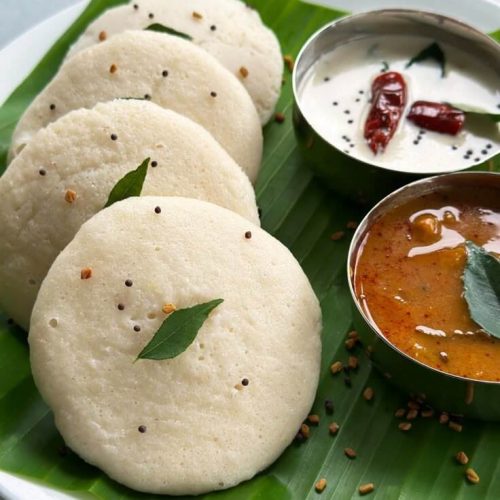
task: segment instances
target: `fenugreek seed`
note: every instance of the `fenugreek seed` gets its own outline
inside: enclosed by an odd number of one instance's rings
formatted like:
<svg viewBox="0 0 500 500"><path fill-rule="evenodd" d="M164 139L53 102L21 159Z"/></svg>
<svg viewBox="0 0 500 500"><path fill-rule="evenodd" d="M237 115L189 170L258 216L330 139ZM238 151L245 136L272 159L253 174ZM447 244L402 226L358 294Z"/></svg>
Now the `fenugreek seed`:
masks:
<svg viewBox="0 0 500 500"><path fill-rule="evenodd" d="M426 418L430 418L434 416L434 410L432 409L421 410L421 417Z"/></svg>
<svg viewBox="0 0 500 500"><path fill-rule="evenodd" d="M239 68L239 74L244 78L248 77L249 72L247 68L243 66Z"/></svg>
<svg viewBox="0 0 500 500"><path fill-rule="evenodd" d="M407 404L408 408L413 409L419 410L420 408L420 404L417 402L410 400Z"/></svg>
<svg viewBox="0 0 500 500"><path fill-rule="evenodd" d="M316 425L315 426L319 425L320 419L319 415L315 414L312 414L307 417L308 422L312 425Z"/></svg>
<svg viewBox="0 0 500 500"><path fill-rule="evenodd" d="M405 432L409 431L412 427L412 424L409 422L401 422L398 426L399 429Z"/></svg>
<svg viewBox="0 0 500 500"><path fill-rule="evenodd" d="M439 419L439 423L442 424L447 424L449 421L449 415L447 413L444 412L440 415Z"/></svg>
<svg viewBox="0 0 500 500"><path fill-rule="evenodd" d="M82 280L90 279L92 276L92 269L88 267L81 269L81 271L80 276Z"/></svg>
<svg viewBox="0 0 500 500"><path fill-rule="evenodd" d="M234 388L239 391L241 391L243 388L243 386L239 383L235 385Z"/></svg>
<svg viewBox="0 0 500 500"><path fill-rule="evenodd" d="M175 305L170 303L166 303L168 304L164 304L162 308L162 312L166 314L169 314L175 311L176 309Z"/></svg>
<svg viewBox="0 0 500 500"><path fill-rule="evenodd" d="M278 112L276 113L275 114L275 122L279 123L283 123L285 120L285 115L283 113L279 112Z"/></svg>
<svg viewBox="0 0 500 500"><path fill-rule="evenodd" d="M354 370L358 368L359 362L358 358L355 356L349 356L348 361L348 365L349 369Z"/></svg>
<svg viewBox="0 0 500 500"><path fill-rule="evenodd" d="M107 33L105 31L101 31L98 36L99 41L101 41L101 42L105 40L106 40L107 36Z"/></svg>
<svg viewBox="0 0 500 500"><path fill-rule="evenodd" d="M141 433L145 433L147 429L145 425L141 425L138 427L138 431Z"/></svg>
<svg viewBox="0 0 500 500"><path fill-rule="evenodd" d="M200 12L193 11L192 13L192 17L195 19L199 20L203 18L202 14L198 13Z"/></svg>
<svg viewBox="0 0 500 500"><path fill-rule="evenodd" d="M414 409L410 409L407 414L406 417L407 420L414 420L418 415L418 410Z"/></svg>
<svg viewBox="0 0 500 500"><path fill-rule="evenodd" d="M321 493L326 488L327 484L327 483L326 479L322 478L316 482L315 485L315 490L319 493Z"/></svg>
<svg viewBox="0 0 500 500"><path fill-rule="evenodd" d="M245 235L244 235L246 239L251 239L252 235L251 231L249 231L245 232Z"/></svg>
<svg viewBox="0 0 500 500"><path fill-rule="evenodd" d="M346 223L346 227L349 229L356 229L358 225L358 222L356 221L349 221Z"/></svg>
<svg viewBox="0 0 500 500"><path fill-rule="evenodd" d="M450 429L456 432L461 432L463 428L463 426L462 425L458 423L453 421L449 421L448 426Z"/></svg>
<svg viewBox="0 0 500 500"><path fill-rule="evenodd" d="M336 422L332 422L329 426L329 433L332 435L336 435L340 427Z"/></svg>
<svg viewBox="0 0 500 500"><path fill-rule="evenodd" d="M406 413L406 409L404 408L401 408L397 409L394 415L397 418L402 418Z"/></svg>
<svg viewBox="0 0 500 500"><path fill-rule="evenodd" d="M351 448L346 448L344 449L344 453L348 458L352 459L356 458L357 455L355 451Z"/></svg>
<svg viewBox="0 0 500 500"><path fill-rule="evenodd" d="M354 339L347 339L345 342L345 346L347 350L351 350L355 347L356 343L356 340Z"/></svg>
<svg viewBox="0 0 500 500"><path fill-rule="evenodd" d="M465 472L465 475L468 481L473 484L476 484L480 482L480 478L476 471L475 470L471 468L467 468Z"/></svg>
<svg viewBox="0 0 500 500"><path fill-rule="evenodd" d="M308 425L303 423L301 426L300 431L304 437L304 438L308 439L310 435L310 429Z"/></svg>
<svg viewBox="0 0 500 500"><path fill-rule="evenodd" d="M460 464L462 465L466 465L469 461L469 459L467 455L463 451L459 451L455 456L456 461Z"/></svg>
<svg viewBox="0 0 500 500"><path fill-rule="evenodd" d="M292 72L294 67L294 60L292 56L290 55L285 55L283 59L284 59L284 63L285 63L289 71Z"/></svg>
<svg viewBox="0 0 500 500"><path fill-rule="evenodd" d="M110 69L109 67L109 72L112 74L114 74L117 70L118 69L116 64L111 64Z"/></svg>
<svg viewBox="0 0 500 500"><path fill-rule="evenodd" d="M370 401L372 400L374 396L374 392L373 388L369 387L367 387L363 392L363 396L366 401Z"/></svg>
<svg viewBox="0 0 500 500"><path fill-rule="evenodd" d="M350 339L359 340L359 335L357 331L356 330L352 330L347 334L347 338Z"/></svg>
<svg viewBox="0 0 500 500"><path fill-rule="evenodd" d="M74 190L72 190L68 189L65 194L65 200L66 202L71 204L72 203L76 200L77 194Z"/></svg>
<svg viewBox="0 0 500 500"><path fill-rule="evenodd" d="M345 231L337 231L333 233L332 233L330 237L330 240L335 241L337 241L343 238L345 233L343 232Z"/></svg>
<svg viewBox="0 0 500 500"><path fill-rule="evenodd" d="M341 361L337 361L333 363L330 368L331 373L335 375L343 370L343 364Z"/></svg>
<svg viewBox="0 0 500 500"><path fill-rule="evenodd" d="M362 485L361 485L358 490L361 495L364 495L370 493L374 491L375 487L373 483L367 483Z"/></svg>

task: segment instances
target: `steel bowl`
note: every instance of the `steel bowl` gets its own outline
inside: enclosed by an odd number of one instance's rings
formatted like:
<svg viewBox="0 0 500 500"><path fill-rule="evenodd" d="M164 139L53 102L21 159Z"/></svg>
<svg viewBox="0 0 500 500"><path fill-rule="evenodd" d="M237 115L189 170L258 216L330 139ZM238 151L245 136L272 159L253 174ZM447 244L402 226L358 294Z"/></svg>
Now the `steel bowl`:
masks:
<svg viewBox="0 0 500 500"><path fill-rule="evenodd" d="M349 285L354 306L354 325L366 350L374 365L393 383L408 393L422 398L436 409L483 420L500 420L500 382L492 382L466 378L446 373L430 367L411 357L388 341L371 318L365 312L354 290L353 278L356 259L361 243L372 225L378 218L407 201L426 194L451 187L467 186L488 187L497 189L500 197L500 174L491 172L460 172L446 174L416 181L397 190L380 201L365 217L356 230L349 249L347 271Z"/></svg>
<svg viewBox="0 0 500 500"><path fill-rule="evenodd" d="M320 135L309 123L301 108L300 93L301 84L308 71L320 56L352 41L379 35L404 35L425 37L450 44L482 61L498 74L500 86L500 45L488 36L463 22L439 14L415 10L397 9L389 9L367 12L342 18L325 26L312 35L302 48L296 60L293 75L293 89L295 102L293 121L300 149L308 165L327 182L329 186L341 194L362 203L373 203L398 187L419 178L445 172L438 172L423 174L416 172L408 173L370 164L347 155ZM482 157L481 161L469 164L465 167L456 170L485 169L479 166L497 153L493 148L491 154Z"/></svg>

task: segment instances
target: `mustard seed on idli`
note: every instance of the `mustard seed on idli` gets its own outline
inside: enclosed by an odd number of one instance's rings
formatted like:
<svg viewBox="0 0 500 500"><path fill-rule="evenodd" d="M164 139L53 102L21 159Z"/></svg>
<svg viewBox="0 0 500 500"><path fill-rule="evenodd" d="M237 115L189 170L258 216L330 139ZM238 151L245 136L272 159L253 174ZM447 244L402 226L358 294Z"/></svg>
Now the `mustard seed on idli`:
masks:
<svg viewBox="0 0 500 500"><path fill-rule="evenodd" d="M0 180L0 225L2 232L0 243L0 307L24 328L28 327L31 310L41 283L56 256L75 235L82 223L104 207L111 189L123 176L149 157L151 161L142 192L151 195L174 195L196 198L216 203L240 214L253 223L259 224L254 192L249 180L241 169L204 128L187 118L149 102L133 100L117 100L97 105L94 109L72 111L36 134L27 146L11 164Z"/></svg>

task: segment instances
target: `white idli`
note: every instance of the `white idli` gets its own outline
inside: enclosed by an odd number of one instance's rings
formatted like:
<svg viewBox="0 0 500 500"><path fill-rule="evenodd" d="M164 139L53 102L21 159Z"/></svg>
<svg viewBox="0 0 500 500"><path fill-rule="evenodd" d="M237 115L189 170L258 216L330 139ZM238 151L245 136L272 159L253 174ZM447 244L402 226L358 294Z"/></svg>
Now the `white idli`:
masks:
<svg viewBox="0 0 500 500"><path fill-rule="evenodd" d="M54 78L32 103L21 118L13 134L11 153L16 155L39 129L72 110L93 107L96 103L124 97L143 97L186 116L205 127L243 169L252 181L256 179L262 155L262 132L257 112L248 94L235 77L207 52L193 44L178 37L149 31L129 31L115 36L106 43L91 47L75 55L64 64Z"/></svg>
<svg viewBox="0 0 500 500"><path fill-rule="evenodd" d="M135 0L129 4L110 9L92 22L70 51L70 56L81 50L127 29L142 29L156 22L190 35L195 43L213 55L232 73L237 76L246 88L253 100L263 125L269 121L280 93L283 68L283 63L279 43L274 33L263 24L258 13L239 0L167 0Z"/></svg>
<svg viewBox="0 0 500 500"><path fill-rule="evenodd" d="M56 425L69 447L114 479L136 490L167 494L196 494L230 487L250 478L273 462L292 441L312 405L319 377L321 315L319 304L305 274L291 253L277 240L232 211L198 200L162 197L140 197L122 201L98 213L84 225L54 263L42 285L33 313L29 338L33 375L42 396L54 412ZM225 301L213 311L188 349L172 360L135 360L165 319L161 306L167 303L183 308L221 298ZM81 269L91 269L91 278L81 280Z"/></svg>
<svg viewBox="0 0 500 500"><path fill-rule="evenodd" d="M33 304L40 285L55 257L75 235L82 223L103 208L114 185L128 172L134 169L146 158L151 157L151 162L143 188L143 194L164 195L177 195L202 199L218 204L239 213L255 224L259 224L258 213L252 186L244 173L217 142L201 126L182 116L146 101L118 100L100 104L91 110L83 109L71 112L37 133L29 144L11 164L0 181L0 226L2 230L0 241L0 304L4 311L23 327L27 329Z"/></svg>

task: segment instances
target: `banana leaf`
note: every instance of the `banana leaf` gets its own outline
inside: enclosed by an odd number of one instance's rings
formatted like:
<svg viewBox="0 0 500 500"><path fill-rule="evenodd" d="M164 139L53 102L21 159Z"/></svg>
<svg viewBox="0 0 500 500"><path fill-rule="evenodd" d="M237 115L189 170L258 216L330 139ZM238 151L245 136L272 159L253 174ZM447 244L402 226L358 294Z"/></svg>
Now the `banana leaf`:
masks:
<svg viewBox="0 0 500 500"><path fill-rule="evenodd" d="M263 227L289 247L305 270L321 302L324 318L322 371L317 397L312 411L322 416L318 427L312 428L310 439L301 444L293 443L273 465L252 480L230 490L209 494L203 498L221 500L243 499L278 500L320 498L313 487L319 478L325 478L328 484L321 497L342 499L359 498L358 487L364 483L374 483L376 489L368 497L386 500L402 498L434 500L499 498L500 488L500 424L466 421L462 433L454 432L434 419L419 419L408 434L398 430L394 411L408 400L374 370L360 352L360 367L352 377L352 387L346 387L341 376L333 377L328 370L332 360L348 358L343 342L352 322L351 303L345 272L347 250L352 230L346 228L347 221L361 220L363 210L338 198L313 176L298 154L291 122L292 94L290 73L286 69L285 80L277 110L286 114L285 123L272 122L265 128L265 148L263 168L256 187ZM146 499L154 496L137 493L119 485L66 449L54 425L52 415L38 393L31 376L26 334L0 315L0 469L71 494L77 498L128 499ZM91 20L108 7L126 2L122 0L93 0L81 16L60 39L0 109L0 172L6 167L6 153L13 127L24 109L55 73L67 49ZM296 56L302 44L315 30L344 13L291 0L252 0L248 3L258 10L264 20L279 37L284 53ZM460 450L466 451L481 479L476 486L466 482L463 468L452 457ZM362 393L367 385L374 389L375 396L371 402L363 400ZM331 399L335 406L333 415L326 415L323 406L324 399ZM340 423L340 429L335 437L329 435L328 424L333 421ZM342 452L347 446L357 451L357 457L351 461ZM335 231L345 231L344 238L333 242L329 236ZM499 157L484 167L500 171ZM500 30L493 35L500 40Z"/></svg>

